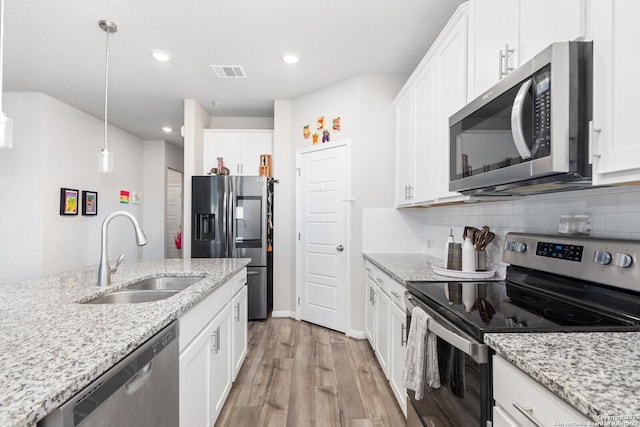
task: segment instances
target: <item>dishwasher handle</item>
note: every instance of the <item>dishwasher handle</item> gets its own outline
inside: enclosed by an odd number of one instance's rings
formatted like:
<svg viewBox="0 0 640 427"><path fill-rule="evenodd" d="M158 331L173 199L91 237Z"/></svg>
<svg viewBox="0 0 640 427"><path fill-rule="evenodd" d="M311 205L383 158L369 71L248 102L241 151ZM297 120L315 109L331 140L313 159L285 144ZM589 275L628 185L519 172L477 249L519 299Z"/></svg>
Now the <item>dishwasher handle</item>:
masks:
<svg viewBox="0 0 640 427"><path fill-rule="evenodd" d="M126 390L128 394L135 394L138 389L144 384L149 377L151 373L153 360L150 361L139 370L125 385Z"/></svg>

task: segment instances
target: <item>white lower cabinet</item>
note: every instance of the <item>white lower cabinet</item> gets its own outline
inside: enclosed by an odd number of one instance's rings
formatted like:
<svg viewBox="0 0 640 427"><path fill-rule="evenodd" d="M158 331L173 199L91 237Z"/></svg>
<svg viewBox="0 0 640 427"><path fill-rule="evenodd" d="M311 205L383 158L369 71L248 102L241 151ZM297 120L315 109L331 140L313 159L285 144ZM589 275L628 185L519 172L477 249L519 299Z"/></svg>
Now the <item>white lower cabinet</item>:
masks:
<svg viewBox="0 0 640 427"><path fill-rule="evenodd" d="M390 330L389 334L390 342L389 379L391 388L403 411L406 417L406 389L402 384L402 374L406 353L406 315L404 306L400 307L392 302L390 310Z"/></svg>
<svg viewBox="0 0 640 427"><path fill-rule="evenodd" d="M402 385L402 373L406 351L406 310L403 296L405 287L380 270L368 261L365 261L365 289L366 293L365 318L365 331L370 344L383 371L389 381L394 394L402 410L406 414L406 390Z"/></svg>
<svg viewBox="0 0 640 427"><path fill-rule="evenodd" d="M179 319L180 334L179 339L180 354L179 359L179 387L180 427L209 427L214 424L230 391L233 380L246 355L247 322L246 270L244 269L201 301Z"/></svg>
<svg viewBox="0 0 640 427"><path fill-rule="evenodd" d="M568 425L589 425L590 420L584 415L523 372L500 356L494 355L493 360L493 391L495 403L493 410L493 427L513 427L538 425L551 426L562 422Z"/></svg>
<svg viewBox="0 0 640 427"><path fill-rule="evenodd" d="M209 394L209 415L210 419L209 426L213 425L219 414L227 397L232 385L231 358L231 305L226 305L222 312L217 315L211 323L209 354L210 355L209 380L210 389Z"/></svg>
<svg viewBox="0 0 640 427"><path fill-rule="evenodd" d="M245 358L247 351L248 329L248 291L246 283L242 288L233 298L231 303L232 313L232 352L233 380L234 382Z"/></svg>
<svg viewBox="0 0 640 427"><path fill-rule="evenodd" d="M372 348L376 348L375 333L376 316L375 301L376 286L374 279L365 274L365 288L366 294L365 317L365 333Z"/></svg>
<svg viewBox="0 0 640 427"><path fill-rule="evenodd" d="M389 373L388 365L389 355L389 328L390 306L390 297L379 287L376 294L376 343L375 352L383 371L388 379Z"/></svg>

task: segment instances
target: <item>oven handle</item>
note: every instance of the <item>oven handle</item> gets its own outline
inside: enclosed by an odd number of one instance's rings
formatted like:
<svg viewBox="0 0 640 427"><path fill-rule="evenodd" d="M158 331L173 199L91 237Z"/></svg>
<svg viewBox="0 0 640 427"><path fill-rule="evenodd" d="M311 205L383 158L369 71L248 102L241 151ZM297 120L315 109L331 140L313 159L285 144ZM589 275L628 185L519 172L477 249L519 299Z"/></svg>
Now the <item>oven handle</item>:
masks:
<svg viewBox="0 0 640 427"><path fill-rule="evenodd" d="M479 364L484 364L488 363L488 345L479 343L470 338L466 338L459 333L452 332L438 323L432 316L427 325L427 329L446 342L460 350L470 357ZM410 313L413 309L416 305L423 309L423 304L418 301L409 293L405 291L405 302Z"/></svg>

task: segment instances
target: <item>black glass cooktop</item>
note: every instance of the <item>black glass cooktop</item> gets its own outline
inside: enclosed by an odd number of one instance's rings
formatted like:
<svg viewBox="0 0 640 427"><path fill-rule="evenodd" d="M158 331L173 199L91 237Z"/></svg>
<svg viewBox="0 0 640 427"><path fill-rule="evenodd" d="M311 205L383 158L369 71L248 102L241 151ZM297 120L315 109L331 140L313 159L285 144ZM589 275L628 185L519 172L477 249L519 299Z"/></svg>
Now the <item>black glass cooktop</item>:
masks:
<svg viewBox="0 0 640 427"><path fill-rule="evenodd" d="M640 330L640 298L637 294L538 272L513 267L509 267L506 281L498 282L430 282L408 283L407 288L410 293L441 315L480 339L484 332L550 332Z"/></svg>

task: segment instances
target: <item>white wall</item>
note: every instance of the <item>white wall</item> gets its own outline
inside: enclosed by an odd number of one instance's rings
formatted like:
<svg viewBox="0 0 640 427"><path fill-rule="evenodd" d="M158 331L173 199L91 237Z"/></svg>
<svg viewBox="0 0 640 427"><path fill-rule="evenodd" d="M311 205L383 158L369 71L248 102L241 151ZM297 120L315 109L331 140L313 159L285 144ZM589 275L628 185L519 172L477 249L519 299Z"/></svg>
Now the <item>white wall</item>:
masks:
<svg viewBox="0 0 640 427"><path fill-rule="evenodd" d="M97 171L98 155L104 140L104 125L102 121L44 94L36 93L6 93L4 99L5 109L14 120L14 149L0 151L0 164L3 170L0 181L11 197L4 197L0 203L2 235L4 243L0 255L0 281L4 282L38 277L47 274L97 264L100 252L100 231L102 220L115 209L128 211L141 220L141 205L119 205L119 193L120 189L141 192L143 188L142 163L142 145L140 139L117 128L109 126L109 148L114 154L114 174L102 174ZM98 192L98 216L59 216L60 187ZM113 261L122 252L128 259L140 257L141 251L136 245L131 225L127 220L117 219L110 224L109 256Z"/></svg>
<svg viewBox="0 0 640 427"><path fill-rule="evenodd" d="M274 117L226 117L212 116L210 119L209 128L214 129L274 129Z"/></svg>
<svg viewBox="0 0 640 427"><path fill-rule="evenodd" d="M143 214L144 230L147 236L154 236L154 239L149 239L148 244L143 247L143 258L148 259L158 259L165 258L166 235L166 216L167 170L169 168L182 172L184 165L183 150L165 141L143 141L144 156L143 165L144 180L143 199Z"/></svg>
<svg viewBox="0 0 640 427"><path fill-rule="evenodd" d="M0 283L9 282L40 276L42 269L42 243L41 238L43 218L41 214L43 202L41 196L43 182L41 170L43 161L41 151L40 94L34 93L25 94L3 93L4 111L14 120L12 149L0 149L0 186L3 194L0 200L0 233L2 244L0 244Z"/></svg>
<svg viewBox="0 0 640 427"><path fill-rule="evenodd" d="M184 206L183 217L183 259L189 259L191 256L191 188L192 176L199 175L203 168L203 130L208 127L211 119L207 111L194 99L184 99L184 166L183 170L184 174L183 201Z"/></svg>
<svg viewBox="0 0 640 427"><path fill-rule="evenodd" d="M362 75L343 81L290 101L290 118L287 122L285 117L289 108L276 109L274 128L276 135L282 131L283 122L290 128L291 149L295 150L312 146L312 139L303 139L303 126L308 125L314 133L318 116L325 116L325 128L331 130L333 117L341 117L341 132L331 132L331 141L351 139L351 194L355 199L351 204L352 219L350 225L350 241L344 245L347 249L349 276L351 282L349 332L357 333L364 330L364 290L361 286L361 234L362 208L368 206L382 206L393 201L393 180L388 182L380 173L380 168L385 168L393 165L394 111L392 101L406 78L402 76L388 76ZM290 283L278 283L279 288L274 288L274 306L284 311L295 312L295 276L289 276ZM295 175L290 187L276 185L276 191L280 191L279 204L285 204L289 210L284 216L295 223ZM293 174L295 166L295 156L287 157L274 154L275 177L280 179L283 168ZM287 242L277 240L274 249L274 258L278 250L290 255L289 264L294 259L296 244L294 229Z"/></svg>
<svg viewBox="0 0 640 427"><path fill-rule="evenodd" d="M295 211L292 206L296 186L295 165L295 149L293 148L291 120L291 101L281 100L274 103L275 118L273 144L273 175L279 182L274 185L274 234L273 257L273 288L274 299L273 316L295 317L295 258L296 254L295 241L296 224L295 219Z"/></svg>

